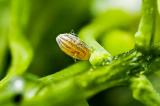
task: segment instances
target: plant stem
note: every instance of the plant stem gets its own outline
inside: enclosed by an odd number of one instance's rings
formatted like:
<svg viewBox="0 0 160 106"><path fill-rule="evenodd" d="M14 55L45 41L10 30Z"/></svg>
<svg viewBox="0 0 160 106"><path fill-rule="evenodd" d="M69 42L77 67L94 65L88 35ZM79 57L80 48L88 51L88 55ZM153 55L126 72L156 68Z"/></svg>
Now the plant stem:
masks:
<svg viewBox="0 0 160 106"><path fill-rule="evenodd" d="M39 80L44 83L47 84L52 83L56 83L60 81L65 80L79 74L83 73L90 68L90 64L86 61L83 61L76 63L73 65L58 72L48 76L40 78Z"/></svg>
<svg viewBox="0 0 160 106"><path fill-rule="evenodd" d="M21 14L24 12L22 11L26 4L23 4L24 1L18 0L11 0L11 18L9 34L9 46L11 50L12 59L11 64L11 65L6 76L0 83L0 88L4 84L13 76L17 75L21 75L25 72L29 65L32 59L33 53L30 45L28 41L25 39L22 27L23 22L22 21L23 17L21 17Z"/></svg>
<svg viewBox="0 0 160 106"><path fill-rule="evenodd" d="M113 29L111 28L124 27L126 25L127 25L133 20L130 15L127 14L121 11L115 10L113 11L106 12L106 13L101 15L94 20L89 25L85 27L79 32L79 36L91 49L91 56L89 60L92 65L94 66L99 65L104 65L110 63L112 59L112 55L106 50L96 41L100 35L107 31L108 30ZM117 21L117 17L121 17L123 18L119 18ZM115 13L117 14L112 14Z"/></svg>
<svg viewBox="0 0 160 106"><path fill-rule="evenodd" d="M92 96L105 89L117 86L122 85L126 83L130 76L129 74L132 73L133 70L138 68L141 66L138 64L133 64L137 62L134 61L133 63L133 60L139 61L139 58L140 54L136 52L131 52L133 53L126 54L123 58L123 56L117 60L113 61L110 65L97 68L92 70L88 70L85 74L77 76L75 81L79 81L77 83L80 87L85 93L85 97L88 98ZM136 72L139 73L139 71ZM136 74L135 72L134 74Z"/></svg>
<svg viewBox="0 0 160 106"><path fill-rule="evenodd" d="M49 84L44 86L44 87L39 90L36 95L31 98L24 98L24 100L22 102L23 106L27 106L28 105L33 106L36 104L42 105L45 104L49 106L54 106L52 105L59 106L66 106L65 104L73 103L77 103L77 101L78 101L90 98L92 96L105 89L113 87L124 84L127 82L130 76L129 73L135 69L139 68L139 64L132 64L138 61L140 55L136 51L132 51L132 52L120 56L118 60L113 61L113 63L107 66L99 67L87 70L84 72L76 75L69 78L60 80L58 83L54 82ZM51 100L51 102L47 103L48 99L50 101L50 99L54 99L54 101ZM60 74L58 75L57 73L57 76L61 76ZM54 76L53 78L50 79L54 79ZM77 94L78 91L78 96Z"/></svg>
<svg viewBox="0 0 160 106"><path fill-rule="evenodd" d="M160 27L159 24L160 26L160 14L158 13L158 9L156 12L155 26L155 32L153 40L153 44L152 45L153 49L155 52L155 53L159 55L160 48L159 44L160 46L160 29L159 31Z"/></svg>
<svg viewBox="0 0 160 106"><path fill-rule="evenodd" d="M155 22L156 14L155 16L156 8L156 0L143 0L142 11L142 17L140 22L138 31L135 35L136 41L136 45L139 51L140 50L142 52L146 52L146 51L148 52L151 48L153 42L153 38L155 33Z"/></svg>
<svg viewBox="0 0 160 106"><path fill-rule="evenodd" d="M0 80L4 75L4 69L7 62L6 59L7 55L5 54L7 54L8 46L8 40L7 42L8 38L7 40L9 25L9 14L8 9L4 8L3 7L3 11L0 11L2 15L0 18L0 25L1 23L0 28Z"/></svg>
<svg viewBox="0 0 160 106"><path fill-rule="evenodd" d="M158 100L160 100L160 96L159 95L157 91L156 93L156 91L149 80L143 75L141 75L137 77L133 77L129 80L131 81L131 86L130 84L133 93L133 97L137 100L138 100L143 103L147 106L158 106L160 105L160 101Z"/></svg>

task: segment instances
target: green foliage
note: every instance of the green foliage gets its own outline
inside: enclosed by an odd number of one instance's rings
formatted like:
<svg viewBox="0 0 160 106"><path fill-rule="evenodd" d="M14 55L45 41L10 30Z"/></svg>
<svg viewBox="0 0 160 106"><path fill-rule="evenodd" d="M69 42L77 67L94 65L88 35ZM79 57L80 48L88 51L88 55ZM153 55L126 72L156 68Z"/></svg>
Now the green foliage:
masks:
<svg viewBox="0 0 160 106"><path fill-rule="evenodd" d="M63 2L54 0L50 1L51 0L42 1L44 0L2 0L0 9L1 16L0 17L0 76L2 79L0 82L0 91L1 95L0 100L0 105L5 106L75 106L88 106L91 104L86 101L104 90L108 90L114 87L123 86L130 88L134 99L145 105L152 106L160 106L159 98L159 86L155 86L160 82L152 78L157 75L158 77L160 59L159 55L160 47L159 45L160 41L159 33L160 35L159 0L143 0L142 15L137 33L136 33L139 16L131 14L121 10L107 10L101 14L95 15L90 23L84 23L92 18L89 13L89 7L93 0L80 0L79 2L72 0L64 0ZM91 58L87 61L78 61L74 63L58 49L55 39L58 33L70 31L73 28L80 33L77 35L91 48ZM136 32L135 37L133 37L135 32Z"/></svg>

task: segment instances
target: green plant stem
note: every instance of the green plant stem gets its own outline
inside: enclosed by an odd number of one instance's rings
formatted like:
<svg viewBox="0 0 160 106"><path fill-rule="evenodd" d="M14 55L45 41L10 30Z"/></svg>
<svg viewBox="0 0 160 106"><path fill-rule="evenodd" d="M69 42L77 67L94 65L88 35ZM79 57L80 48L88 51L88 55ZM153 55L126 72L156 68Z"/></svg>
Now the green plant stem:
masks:
<svg viewBox="0 0 160 106"><path fill-rule="evenodd" d="M112 57L110 53L103 48L95 39L96 38L93 38L91 33L87 31L83 30L79 35L81 36L82 35L86 37L84 38L81 37L84 42L86 42L91 48L91 53L92 51L91 56L89 60L90 62L93 66L99 65L102 65L106 59L109 61L111 61ZM85 36L86 35L88 36Z"/></svg>
<svg viewBox="0 0 160 106"><path fill-rule="evenodd" d="M156 91L149 80L145 77L147 76L141 75L137 76L139 77L133 77L130 79L131 83L131 85L130 85L132 90L133 96L136 100L138 100L143 103L147 106L159 106L160 104L160 100L159 102L160 98L160 95Z"/></svg>
<svg viewBox="0 0 160 106"><path fill-rule="evenodd" d="M129 77L129 73L138 67L139 67L139 64L133 64L134 62L139 61L139 52L138 55L136 51L130 53L122 55L122 57L117 60L116 60L111 64L108 66L99 67L87 70L87 71L77 75L75 75L67 79L64 79L60 81L57 83L49 83L51 84L45 86L39 90L36 95L32 98L26 98L22 101L22 105L24 106L31 105L29 106L33 106L36 104L41 105L45 104L49 106L54 106L52 105L59 106L65 106L70 104L68 103L77 103L77 101L78 101L89 98L94 95L103 90L108 88L113 87L124 84L128 81ZM52 102L47 102L48 100ZM53 99L54 99L54 101L50 100ZM78 96L77 94L78 91Z"/></svg>
<svg viewBox="0 0 160 106"><path fill-rule="evenodd" d="M4 70L7 60L6 62L6 57L8 46L7 38L8 34L9 19L8 14L8 10L6 9L4 9L2 13L1 11L2 16L0 18L0 25L1 23L0 28L0 80L4 75Z"/></svg>
<svg viewBox="0 0 160 106"><path fill-rule="evenodd" d="M5 60L6 56L7 44L6 32L1 32L0 35L0 46L1 44L0 49L0 80L3 76L4 68L6 61ZM4 29L3 31L5 31Z"/></svg>
<svg viewBox="0 0 160 106"><path fill-rule="evenodd" d="M47 84L52 83L56 83L60 81L65 80L81 73L83 73L90 68L90 66L89 62L85 61L80 61L82 62L75 63L74 65L70 66L69 67L62 70L58 72L48 76L40 78L39 80L44 83Z"/></svg>
<svg viewBox="0 0 160 106"><path fill-rule="evenodd" d="M114 11L110 11L102 15L95 19L92 23L85 27L79 32L79 36L91 49L91 56L89 60L92 65L103 65L111 61L112 59L112 58L111 54L100 45L96 40L99 36L108 30L113 28L122 27L129 24L131 22L132 18L127 14L121 11L115 10ZM125 17L119 18L118 20L115 18L123 16ZM115 12L117 14L112 14ZM105 20L107 21L104 21Z"/></svg>
<svg viewBox="0 0 160 106"><path fill-rule="evenodd" d="M34 105L42 106L46 105L47 106L72 106L70 105L75 104L81 100L84 100L84 98L80 88L78 88L78 87L74 82L74 80L70 79L63 81L60 83L55 84L51 84L45 87L39 91L39 93L32 98L23 98L25 99L21 102L21 106L36 106ZM78 94L76 93L79 92ZM49 101L51 102L48 102Z"/></svg>
<svg viewBox="0 0 160 106"><path fill-rule="evenodd" d="M152 46L154 50L156 53L157 54L159 55L160 48L159 44L160 46L160 30L159 30L160 28L159 24L160 26L160 14L158 13L158 9L156 12L156 17L155 22L156 20L155 25L155 32L153 40L153 42Z"/></svg>
<svg viewBox="0 0 160 106"><path fill-rule="evenodd" d="M69 83L63 83L64 85L62 85L60 84L60 87L58 83L60 82L61 84L61 82L66 81L71 78L79 74L84 73L85 73L86 70L89 70L90 66L89 62L87 61L79 61L81 62L75 63L75 64L56 73L45 77L40 78L39 80L41 84L37 85L39 86L36 85L34 89L37 89L34 92L33 99L34 97L34 102L35 102L37 106L37 104L40 99L40 98L36 96L42 92L44 92L43 89L48 89L48 85L50 88L50 85L55 86L57 86L57 88L60 88L60 91L57 92L62 92L64 93L64 91L62 90L67 89L76 89L71 87L75 87L72 81L71 82L69 81L70 82L69 85L65 85L67 84ZM79 97L79 96L77 97L81 99L75 99L77 100L72 102L67 101L64 100L65 103L64 104L62 103L57 103L54 105L58 106L65 106L65 104L66 102L71 103L68 105L77 106L88 106L88 104L85 98ZM40 100L42 101L42 103L38 104L43 106L45 102L44 100ZM31 103L33 103L33 101L28 104L28 101L27 104L31 106L34 105L32 106L36 105ZM43 95L47 97L44 99L47 99L48 94L47 93ZM52 106L53 105L52 102L51 103L52 105L48 105L50 104L46 103L47 106ZM64 87L65 86L68 88L61 89L61 87ZM26 99L25 100L29 99L28 96L25 96ZM25 103L21 106L26 105L26 101L23 102ZM31 89L29 92L32 92L33 95L33 90ZM67 92L69 92L71 91L67 91L66 93L67 93L66 96L68 93ZM60 94L56 95L58 96L59 95L60 97ZM52 96L51 94L49 97ZM58 97L60 100L61 98ZM75 91L78 92L80 91ZM26 93L28 94L30 93ZM77 98L76 96L75 98ZM63 99L63 96L62 98Z"/></svg>
<svg viewBox="0 0 160 106"><path fill-rule="evenodd" d="M150 50L153 42L153 38L155 33L155 20L156 14L155 16L156 10L156 0L143 0L142 11L142 17L140 22L138 31L135 35L136 40L135 38L137 48L141 51L144 52L146 52Z"/></svg>
<svg viewBox="0 0 160 106"><path fill-rule="evenodd" d="M130 76L129 74L132 73L133 70L136 69L140 67L139 64L135 64L138 60L139 62L139 56L141 56L142 55L136 52L131 52L133 53L125 54L125 56L120 56L118 60L114 60L110 65L97 68L92 70L88 70L85 74L77 76L75 81L79 81L77 83L84 92L85 97L88 98L92 96L105 89L106 89L117 86L122 85L126 83ZM136 60L137 61L132 62L134 61L133 60ZM139 71L136 72L139 73ZM136 74L135 72L134 74Z"/></svg>
<svg viewBox="0 0 160 106"><path fill-rule="evenodd" d="M22 18L23 20L23 17L18 16L20 15L24 12L22 11L21 11L21 7L23 10L24 6L23 8L20 6L24 5L23 6L27 5L22 3L25 1L17 0L12 0L11 5L11 22L9 38L10 47L11 49L12 59L11 68L10 66L9 73L7 74L14 75L20 75L24 73L28 67L32 59L33 52L32 51L31 47L29 43L24 36L23 29L21 29L21 25L25 23L24 22L22 23L20 19Z"/></svg>
<svg viewBox="0 0 160 106"><path fill-rule="evenodd" d="M21 6L23 5L25 6L26 5L22 3L25 1L17 0L11 0L11 18L9 34L8 39L9 37L9 46L11 50L12 59L11 64L11 65L6 76L0 83L0 88L4 84L13 76L17 75L21 75L25 72L29 65L32 59L33 53L31 47L29 43L25 38L24 36L23 29L21 28L23 23L22 22L21 18L23 19L23 17L21 17L21 14L23 13L22 9L23 10ZM22 7L24 8L26 7Z"/></svg>

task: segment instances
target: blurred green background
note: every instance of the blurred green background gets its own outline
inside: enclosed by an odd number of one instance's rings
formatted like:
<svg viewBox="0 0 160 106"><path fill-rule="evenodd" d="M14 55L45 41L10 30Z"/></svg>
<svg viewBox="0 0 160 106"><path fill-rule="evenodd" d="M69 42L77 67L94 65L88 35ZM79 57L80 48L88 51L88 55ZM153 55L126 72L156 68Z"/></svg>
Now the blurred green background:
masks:
<svg viewBox="0 0 160 106"><path fill-rule="evenodd" d="M130 50L134 47L134 34L137 30L140 18L141 10L141 0L77 0L31 0L27 0L19 9L24 14L19 14L18 16L20 20L23 24L21 26L25 37L30 44L33 49L34 54L33 59L27 71L41 77L52 74L74 63L75 63L73 59L69 57L60 50L55 40L56 36L62 33L69 33L73 30L76 35L84 27L93 23L98 22L94 25L102 25L105 23L114 27L109 27L101 33L97 37L98 42L114 56ZM132 98L130 90L125 86L109 89L100 93L89 100L88 99L90 106L143 106L142 104ZM8 30L10 19L10 0L0 0L0 51L0 64L1 78L5 75L7 68L10 64L11 60L11 55L9 47L7 41ZM122 20L120 22L117 20ZM117 22L119 22L117 26Z"/></svg>

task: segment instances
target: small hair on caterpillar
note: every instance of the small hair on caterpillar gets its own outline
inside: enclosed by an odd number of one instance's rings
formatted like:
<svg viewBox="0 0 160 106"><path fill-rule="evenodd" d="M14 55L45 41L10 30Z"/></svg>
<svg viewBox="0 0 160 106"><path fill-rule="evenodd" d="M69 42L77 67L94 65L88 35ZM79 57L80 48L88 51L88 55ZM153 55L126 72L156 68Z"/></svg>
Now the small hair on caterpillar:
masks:
<svg viewBox="0 0 160 106"><path fill-rule="evenodd" d="M88 60L90 57L91 52L87 44L85 43L77 37L71 33L63 33L65 34L61 34L56 37L56 42L57 40L58 45L63 52L72 57L75 59L82 60Z"/></svg>

